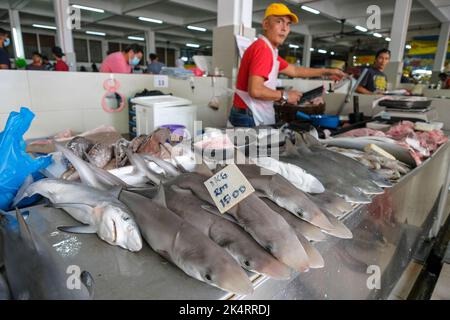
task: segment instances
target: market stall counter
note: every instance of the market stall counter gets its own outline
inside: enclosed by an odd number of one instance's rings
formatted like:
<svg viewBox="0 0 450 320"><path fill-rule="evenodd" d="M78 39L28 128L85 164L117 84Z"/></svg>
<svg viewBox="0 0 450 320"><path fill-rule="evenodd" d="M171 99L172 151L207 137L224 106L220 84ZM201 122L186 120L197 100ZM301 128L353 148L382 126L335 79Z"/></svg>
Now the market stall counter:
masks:
<svg viewBox="0 0 450 320"><path fill-rule="evenodd" d="M30 213L27 222L34 231L42 236L63 259L64 265L71 265L90 272L95 282L94 299L303 299L386 299L421 244L427 237L436 219L438 202L441 189L447 182L448 165L450 161L449 146L448 141L421 165L404 176L391 189L386 189L384 193L373 198L371 203L356 206L341 219L353 233L353 239L341 239L330 237L315 245L324 258L325 266L321 269L312 269L308 272L295 274L290 280L275 280L256 274L249 274L256 290L250 296L240 296L234 295L191 278L156 253L147 244L139 253L133 253L123 249L109 245L94 234L71 234L58 231L57 227L79 224L61 210L39 205L27 209Z"/></svg>

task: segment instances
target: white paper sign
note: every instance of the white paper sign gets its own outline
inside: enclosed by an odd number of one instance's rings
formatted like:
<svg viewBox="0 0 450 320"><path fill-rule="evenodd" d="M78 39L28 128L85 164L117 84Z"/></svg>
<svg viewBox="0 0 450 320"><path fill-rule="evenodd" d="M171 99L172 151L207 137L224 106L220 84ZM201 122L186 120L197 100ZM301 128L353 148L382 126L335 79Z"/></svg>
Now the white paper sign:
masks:
<svg viewBox="0 0 450 320"><path fill-rule="evenodd" d="M168 88L169 84L169 79L167 75L155 75L154 78L154 87L157 88Z"/></svg>
<svg viewBox="0 0 450 320"><path fill-rule="evenodd" d="M204 183L218 209L222 213L224 213L244 199L255 191L250 183L235 164L230 164L222 170L206 181Z"/></svg>

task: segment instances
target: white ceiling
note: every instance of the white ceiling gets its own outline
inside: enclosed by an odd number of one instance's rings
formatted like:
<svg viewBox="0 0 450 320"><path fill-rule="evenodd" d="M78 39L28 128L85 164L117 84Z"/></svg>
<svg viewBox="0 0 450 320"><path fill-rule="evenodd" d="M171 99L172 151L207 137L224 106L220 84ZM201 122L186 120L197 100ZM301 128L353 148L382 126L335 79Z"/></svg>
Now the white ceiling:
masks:
<svg viewBox="0 0 450 320"><path fill-rule="evenodd" d="M183 46L188 42L194 42L204 46L212 46L212 30L217 24L217 0L137 0L133 1L119 0L71 0L70 4L77 4L104 9L106 13L98 13L82 10L82 30L74 33L83 33L87 30L106 32L108 40L123 40L130 36L144 36L144 31L151 29L155 31L157 44L165 44L168 40L172 45ZM370 49L387 45L385 41L354 29L354 25L364 25L367 18L366 8L370 5L378 5L381 9L381 28L378 32L388 37L391 29L395 0L292 0L283 2L299 15L300 24L293 27L288 43L302 44L304 33L313 34L313 45L336 50L348 51L349 46ZM409 29L409 35L420 34L436 34L441 22L450 20L450 0L413 0ZM31 24L36 23L55 25L55 20L52 0L0 0L0 26L9 28L8 8L19 9L22 27L26 31L32 29ZM253 25L260 33L260 26L266 6L274 0L253 0L254 11L253 18ZM299 8L302 3L321 11L321 15L314 15ZM143 16L163 20L163 25L137 20L138 16ZM194 25L208 28L206 33L186 29L186 25ZM341 28L341 19L345 19L344 31L346 34L343 38L332 36L339 33Z"/></svg>

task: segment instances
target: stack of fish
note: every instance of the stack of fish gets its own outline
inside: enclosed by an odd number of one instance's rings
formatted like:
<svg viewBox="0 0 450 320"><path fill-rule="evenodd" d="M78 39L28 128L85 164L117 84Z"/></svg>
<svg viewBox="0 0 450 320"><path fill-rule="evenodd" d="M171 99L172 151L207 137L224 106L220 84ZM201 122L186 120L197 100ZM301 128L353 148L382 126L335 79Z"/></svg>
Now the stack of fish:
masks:
<svg viewBox="0 0 450 320"><path fill-rule="evenodd" d="M347 239L352 238L352 232L338 219L353 208L349 203L369 203L372 195L383 193L383 187L390 187L391 183L355 160L327 149L308 135L300 135L295 146L288 141L278 163L291 166L289 170L271 170L271 175L261 175L261 165L264 161L239 166L256 191L222 216L217 210L203 183L213 173L205 166L198 166L194 172L187 172L163 160L160 147L167 137L155 135L130 142L121 139L116 143L115 158L118 164L123 165L129 160L134 169L130 174L139 176L149 182L145 187L130 185L99 166L89 157L85 157L90 163L83 160L87 150L75 153L72 144L57 147L73 165L81 179L81 183L55 179L46 179L31 184L16 198L16 203L25 197L40 194L49 199L54 207L63 208L74 218L83 223L84 227L60 227L64 232L95 233L104 241L131 251L138 251L143 247L141 236L153 250L171 262L191 277L233 293L247 295L254 291L248 276L241 268L277 279L289 279L293 271L305 272L310 269L323 267L325 262L313 242L326 240L331 236ZM155 164L162 170L156 173L149 168L148 162ZM148 153L138 151L145 145L149 147ZM293 181L293 177L300 177L301 182ZM294 170L296 175L285 174Z"/></svg>

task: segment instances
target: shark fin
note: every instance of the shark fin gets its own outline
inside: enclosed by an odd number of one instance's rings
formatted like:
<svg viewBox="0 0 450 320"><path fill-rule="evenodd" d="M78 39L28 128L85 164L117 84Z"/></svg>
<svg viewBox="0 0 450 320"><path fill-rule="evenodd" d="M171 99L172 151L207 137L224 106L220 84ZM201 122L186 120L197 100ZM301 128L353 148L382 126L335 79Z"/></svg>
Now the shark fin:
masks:
<svg viewBox="0 0 450 320"><path fill-rule="evenodd" d="M97 232L97 230L94 226L88 225L83 225L79 226L61 226L57 228L59 230L63 232L71 233L84 234L93 234Z"/></svg>
<svg viewBox="0 0 450 320"><path fill-rule="evenodd" d="M93 297L94 291L94 280L92 276L89 272L85 271L82 271L81 275L80 273L80 279L81 281L85 286L89 293L90 299L94 298Z"/></svg>
<svg viewBox="0 0 450 320"><path fill-rule="evenodd" d="M158 190L155 196L152 200L158 204L166 208L167 208L167 206L165 194L164 188L162 184L159 184Z"/></svg>
<svg viewBox="0 0 450 320"><path fill-rule="evenodd" d="M16 218L18 222L19 226L19 229L20 237L32 247L36 248L37 250L36 243L30 230L21 213L19 209L16 206Z"/></svg>

